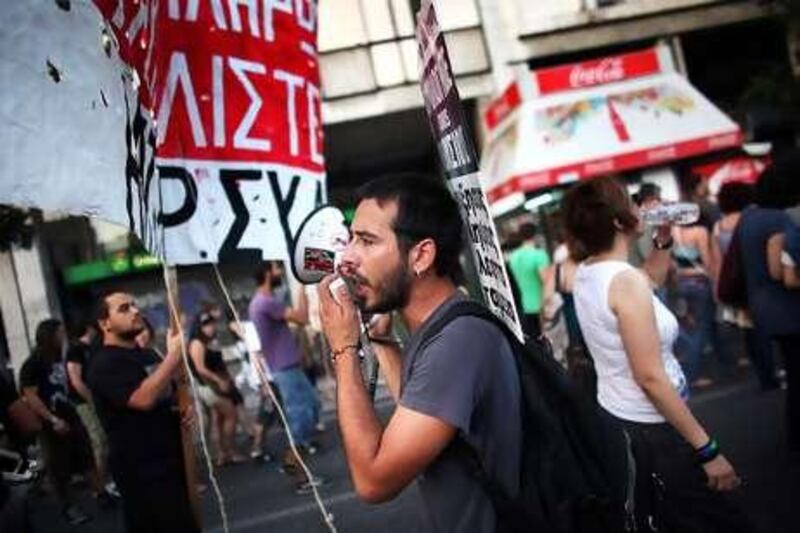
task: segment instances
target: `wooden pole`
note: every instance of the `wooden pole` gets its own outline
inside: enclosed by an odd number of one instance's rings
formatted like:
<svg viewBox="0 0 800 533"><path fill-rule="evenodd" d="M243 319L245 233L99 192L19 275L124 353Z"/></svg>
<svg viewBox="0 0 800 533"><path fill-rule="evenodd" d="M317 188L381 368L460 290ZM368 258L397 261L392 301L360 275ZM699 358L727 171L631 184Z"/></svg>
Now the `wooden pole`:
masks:
<svg viewBox="0 0 800 533"><path fill-rule="evenodd" d="M198 474L196 464L194 441L192 427L181 424L181 431L184 465L188 496L198 527L201 528L201 507L197 489L198 483ZM173 299L173 305L167 306L170 310L170 330L177 330L180 325L180 306L177 267L173 266L169 267L165 265L167 282L168 298ZM181 364L176 376L177 391L176 392L178 404L181 414L193 405L193 401L189 383L189 378L186 372L186 364ZM182 357L188 357L187 351L183 350ZM202 416L202 413L195 413L196 417Z"/></svg>

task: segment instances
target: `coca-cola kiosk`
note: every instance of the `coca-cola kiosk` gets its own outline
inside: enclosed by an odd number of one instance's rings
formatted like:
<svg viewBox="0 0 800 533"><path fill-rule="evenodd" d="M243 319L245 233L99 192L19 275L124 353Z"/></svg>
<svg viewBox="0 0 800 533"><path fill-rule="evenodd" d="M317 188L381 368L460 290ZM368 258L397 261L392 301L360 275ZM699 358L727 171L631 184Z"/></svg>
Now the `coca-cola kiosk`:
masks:
<svg viewBox="0 0 800 533"><path fill-rule="evenodd" d="M609 57L530 71L520 76L486 107L482 117L485 142L482 157L482 174L493 212L497 216L519 209L527 202L529 207L543 205L537 198L558 198L557 194L545 194L576 181L609 174L620 175L665 170L679 161L705 154L735 150L743 143L740 127L702 95L687 79L677 72L671 52L667 46L659 46Z"/></svg>

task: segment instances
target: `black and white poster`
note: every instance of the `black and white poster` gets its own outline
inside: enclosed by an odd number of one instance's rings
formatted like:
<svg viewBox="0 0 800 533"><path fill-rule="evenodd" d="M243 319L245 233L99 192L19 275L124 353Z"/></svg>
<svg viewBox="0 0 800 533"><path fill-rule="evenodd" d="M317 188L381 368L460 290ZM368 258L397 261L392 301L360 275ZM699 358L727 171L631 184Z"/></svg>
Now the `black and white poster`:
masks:
<svg viewBox="0 0 800 533"><path fill-rule="evenodd" d="M420 61L420 82L426 111L446 176L447 184L459 204L470 239L470 245L478 272L485 302L493 312L503 320L521 340L523 336L495 227L490 214L485 193L480 184L478 158L460 100L442 32L439 25L432 0L423 0L417 16L417 39Z"/></svg>

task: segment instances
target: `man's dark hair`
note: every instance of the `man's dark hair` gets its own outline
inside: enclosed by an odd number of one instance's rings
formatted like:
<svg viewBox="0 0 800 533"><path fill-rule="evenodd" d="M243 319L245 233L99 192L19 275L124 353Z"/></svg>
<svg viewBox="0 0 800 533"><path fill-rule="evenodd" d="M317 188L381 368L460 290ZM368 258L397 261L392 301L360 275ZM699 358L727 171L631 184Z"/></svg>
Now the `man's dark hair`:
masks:
<svg viewBox="0 0 800 533"><path fill-rule="evenodd" d="M800 201L800 150L793 150L785 153L774 161L760 176L756 185L756 203L761 207L766 208L783 209L797 205Z"/></svg>
<svg viewBox="0 0 800 533"><path fill-rule="evenodd" d="M656 184L648 182L643 182L640 186L637 192L633 197L636 204L640 206L645 202L652 199L659 199L661 194L661 188Z"/></svg>
<svg viewBox="0 0 800 533"><path fill-rule="evenodd" d="M107 319L109 317L110 309L108 303L108 298L114 294L126 294L125 290L118 288L113 288L102 291L95 303L94 309L92 313L92 319L95 325L97 325L99 330L99 321Z"/></svg>
<svg viewBox="0 0 800 533"><path fill-rule="evenodd" d="M254 273L254 279L258 287L266 282L268 273L271 273L273 266L279 261L269 260L263 262L259 268Z"/></svg>
<svg viewBox="0 0 800 533"><path fill-rule="evenodd" d="M103 292L98 298L96 302L94 310L93 315L95 322L99 322L100 321L108 318L110 310L107 299L113 293L107 292Z"/></svg>
<svg viewBox="0 0 800 533"><path fill-rule="evenodd" d="M263 265L254 272L254 279L258 287L264 284L266 280L266 269Z"/></svg>
<svg viewBox="0 0 800 533"><path fill-rule="evenodd" d="M436 255L434 264L437 275L447 277L456 282L460 281L461 272L459 257L463 244L463 224L456 201L440 180L425 175L410 173L403 173L383 176L373 180L360 187L356 192L356 203L366 200L375 200L381 205L389 200L397 203L397 215L392 225L401 251L405 254L416 244L426 238L431 238L436 244Z"/></svg>
<svg viewBox="0 0 800 533"><path fill-rule="evenodd" d="M717 199L720 210L723 214L727 214L740 212L754 201L755 189L753 185L741 182L731 182L723 185L720 189L717 195Z"/></svg>
<svg viewBox="0 0 800 533"><path fill-rule="evenodd" d="M521 224L517 232L517 236L520 241L525 241L535 237L537 232L534 223L526 222Z"/></svg>

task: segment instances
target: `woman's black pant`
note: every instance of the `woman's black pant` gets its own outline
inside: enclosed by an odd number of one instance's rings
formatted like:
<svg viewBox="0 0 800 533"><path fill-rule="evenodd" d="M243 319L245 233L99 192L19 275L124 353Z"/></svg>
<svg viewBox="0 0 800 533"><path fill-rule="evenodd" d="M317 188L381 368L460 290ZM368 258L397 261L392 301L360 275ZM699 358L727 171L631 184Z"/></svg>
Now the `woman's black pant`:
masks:
<svg viewBox="0 0 800 533"><path fill-rule="evenodd" d="M695 458L694 450L677 432L672 426L666 423L648 424L623 421L624 427L630 438L636 465L635 512L638 532L657 531L661 533L742 533L754 531L754 527L735 501L736 494L718 492L709 488L705 471Z"/></svg>

